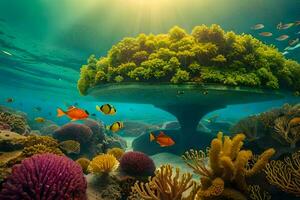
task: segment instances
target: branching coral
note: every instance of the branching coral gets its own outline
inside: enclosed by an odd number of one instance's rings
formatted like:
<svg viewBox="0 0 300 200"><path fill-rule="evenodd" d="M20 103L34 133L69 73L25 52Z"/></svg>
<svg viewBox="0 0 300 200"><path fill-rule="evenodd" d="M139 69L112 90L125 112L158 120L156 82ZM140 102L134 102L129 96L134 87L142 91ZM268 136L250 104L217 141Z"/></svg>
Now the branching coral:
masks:
<svg viewBox="0 0 300 200"><path fill-rule="evenodd" d="M245 195L248 191L248 186L245 179L254 175L262 170L266 165L270 157L275 153L275 149L269 149L262 153L252 167L247 168L247 163L253 156L251 151L247 150L241 150L245 136L244 134L237 134L231 139L227 136L223 137L222 133L219 133L217 138L212 141L208 153L201 151L190 150L183 155L183 158L188 165L193 169L195 173L201 175L201 188L197 193L197 199L212 199L218 197L237 199L246 199Z"/></svg>
<svg viewBox="0 0 300 200"><path fill-rule="evenodd" d="M271 184L275 185L285 192L293 194L297 196L298 197L300 197L300 151L293 153L291 157L286 157L283 161L279 160L275 161L275 160L270 162L266 167L265 171L267 179Z"/></svg>
<svg viewBox="0 0 300 200"><path fill-rule="evenodd" d="M289 116L284 116L277 118L274 123L276 123L275 124L274 128L277 134L275 135L278 137L281 139L282 139L289 144L290 144L291 148L295 148L296 143L300 140L300 117L294 118L290 120L288 117ZM296 125L293 123L293 119L297 119L299 118L298 122Z"/></svg>
<svg viewBox="0 0 300 200"><path fill-rule="evenodd" d="M142 199L149 200L177 200L194 199L194 193L191 191L189 195L184 193L192 190L197 187L196 183L192 179L192 175L189 173L185 173L180 175L180 171L177 167L174 174L173 168L169 165L163 165L155 172L155 176L153 178L149 178L149 183L141 183L137 182L133 187L133 192L136 192Z"/></svg>
<svg viewBox="0 0 300 200"><path fill-rule="evenodd" d="M18 115L7 112L0 112L0 121L10 126L11 131L21 134L25 134L27 132L28 128L26 121L23 117Z"/></svg>
<svg viewBox="0 0 300 200"><path fill-rule="evenodd" d="M249 194L251 200L271 200L271 196L268 192L264 191L262 191L259 185L250 185L249 188L249 192L250 196Z"/></svg>
<svg viewBox="0 0 300 200"><path fill-rule="evenodd" d="M103 154L95 157L91 160L88 167L88 171L95 174L107 174L111 172L116 170L118 168L119 164L118 160L112 155L108 154Z"/></svg>
<svg viewBox="0 0 300 200"><path fill-rule="evenodd" d="M108 154L115 156L118 161L123 155L125 153L123 149L119 148L115 147L117 148L108 149L107 151L107 155Z"/></svg>

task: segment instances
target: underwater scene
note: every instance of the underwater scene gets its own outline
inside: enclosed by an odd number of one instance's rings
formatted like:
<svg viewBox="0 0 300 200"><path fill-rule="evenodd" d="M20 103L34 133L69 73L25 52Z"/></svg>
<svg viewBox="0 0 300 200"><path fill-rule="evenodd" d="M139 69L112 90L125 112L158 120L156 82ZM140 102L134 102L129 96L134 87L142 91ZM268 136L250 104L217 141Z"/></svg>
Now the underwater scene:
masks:
<svg viewBox="0 0 300 200"><path fill-rule="evenodd" d="M300 198L300 0L295 0L0 0L0 200L294 200Z"/></svg>

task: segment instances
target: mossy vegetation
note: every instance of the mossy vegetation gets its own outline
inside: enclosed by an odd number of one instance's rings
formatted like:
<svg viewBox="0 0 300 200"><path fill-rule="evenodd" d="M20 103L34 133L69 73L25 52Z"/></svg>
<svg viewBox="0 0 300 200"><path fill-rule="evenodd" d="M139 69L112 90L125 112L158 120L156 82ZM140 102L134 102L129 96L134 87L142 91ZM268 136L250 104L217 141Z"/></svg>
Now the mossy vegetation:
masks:
<svg viewBox="0 0 300 200"><path fill-rule="evenodd" d="M215 83L235 86L237 85L241 86L258 87L274 89L284 88L296 91L300 91L300 64L295 61L285 59L275 46L267 45L250 35L244 34L238 35L231 31L226 33L219 25L213 25L209 27L202 25L194 28L190 35L183 29L176 26L171 29L167 34L149 35L141 34L134 38L125 38L110 49L106 57L102 57L98 59L93 55L90 56L87 63L81 67L81 74L78 83L78 88L81 94L86 95L88 88L105 83L118 82L164 82L178 84L187 82L200 83Z"/></svg>

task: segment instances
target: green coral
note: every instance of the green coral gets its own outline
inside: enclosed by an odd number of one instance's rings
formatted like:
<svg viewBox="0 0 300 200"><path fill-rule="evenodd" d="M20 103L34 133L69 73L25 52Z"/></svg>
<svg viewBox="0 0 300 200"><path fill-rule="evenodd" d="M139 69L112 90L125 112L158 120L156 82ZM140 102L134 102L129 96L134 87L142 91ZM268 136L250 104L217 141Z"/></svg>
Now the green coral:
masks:
<svg viewBox="0 0 300 200"><path fill-rule="evenodd" d="M152 82L168 82L176 84L188 82L203 83L215 83L227 85L232 85L270 88L271 89L286 88L300 92L300 64L295 61L285 59L283 55L273 45L267 45L250 35L244 34L238 35L231 31L226 33L219 25L213 25L209 27L202 25L194 28L190 35L183 29L177 26L172 28L167 34L149 35L141 34L134 38L125 38L110 49L106 57L102 57L98 59L93 55L88 59L87 64L82 66L80 78L78 82L78 88L81 94L86 94L88 89L96 85L113 82L133 82L137 81Z"/></svg>
<svg viewBox="0 0 300 200"><path fill-rule="evenodd" d="M26 121L22 116L15 114L14 114L7 112L0 112L0 122L2 122L7 124L11 127L11 131L21 134L27 133L26 132L28 128Z"/></svg>

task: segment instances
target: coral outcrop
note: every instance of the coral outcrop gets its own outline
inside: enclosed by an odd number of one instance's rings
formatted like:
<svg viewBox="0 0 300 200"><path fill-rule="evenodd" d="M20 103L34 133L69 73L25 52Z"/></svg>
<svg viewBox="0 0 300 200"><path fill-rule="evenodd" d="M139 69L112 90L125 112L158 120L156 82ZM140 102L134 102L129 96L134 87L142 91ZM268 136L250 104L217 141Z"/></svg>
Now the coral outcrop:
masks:
<svg viewBox="0 0 300 200"><path fill-rule="evenodd" d="M268 149L261 154L251 168L247 167L248 162L254 156L250 150L242 150L243 142L245 138L245 134L238 134L231 139L227 136L223 137L223 133L219 133L217 138L213 139L210 147L207 152L191 150L185 153L183 157L188 166L192 168L195 172L201 176L201 186L197 193L196 199L208 200L217 198L228 199L234 199L247 200L246 195L248 192L248 185L246 179L256 174L265 168L271 156L275 153L275 149Z"/></svg>
<svg viewBox="0 0 300 200"><path fill-rule="evenodd" d="M145 154L141 152L131 151L132 152L127 152L121 157L120 162L120 170L127 175L135 177L144 177L151 176L154 174L155 170L155 165L153 161L150 157Z"/></svg>
<svg viewBox="0 0 300 200"><path fill-rule="evenodd" d="M73 161L66 157L52 154L42 154L33 156L22 161L21 165L15 165L12 170L12 173L4 184L0 194L0 199L14 200L17 199L47 199L52 200L56 199L60 200L67 199L74 199L83 200L87 199L86 194L87 183L83 175L81 167Z"/></svg>
<svg viewBox="0 0 300 200"><path fill-rule="evenodd" d="M15 150L20 149L23 147L22 143L26 138L26 137L17 133L12 132L7 130L0 130L0 151L11 151Z"/></svg>
<svg viewBox="0 0 300 200"><path fill-rule="evenodd" d="M268 180L271 184L276 186L280 188L282 190L286 192L294 195L298 197L300 197L300 151L297 152L293 153L290 157L286 157L285 156L284 161L278 160L274 160L272 161L267 165L265 170L266 176Z"/></svg>

